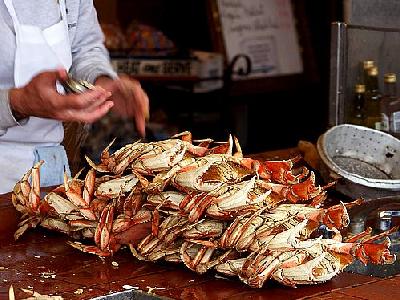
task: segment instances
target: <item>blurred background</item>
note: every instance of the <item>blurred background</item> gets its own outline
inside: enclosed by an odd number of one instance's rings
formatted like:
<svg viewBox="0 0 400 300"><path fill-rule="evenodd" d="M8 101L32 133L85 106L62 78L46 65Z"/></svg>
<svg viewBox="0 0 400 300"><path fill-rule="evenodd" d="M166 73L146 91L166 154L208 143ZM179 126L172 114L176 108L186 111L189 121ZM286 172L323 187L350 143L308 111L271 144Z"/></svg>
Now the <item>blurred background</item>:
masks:
<svg viewBox="0 0 400 300"><path fill-rule="evenodd" d="M304 0L289 1L293 14L292 19L299 47L302 69L301 73L268 76L239 80L232 80L232 69L223 48L224 38L220 33L221 27L216 22L215 0L148 0L144 1L128 0L94 0L98 15L104 33L106 45L114 62L119 62L118 70L133 72L136 65L126 66L126 58L137 63L158 59L200 60L194 53L206 53L206 57L201 60L202 66L222 61L221 72L209 72L202 77L196 76L168 76L168 74L130 74L139 80L149 95L151 111L147 140L167 138L172 134L186 130L192 131L194 139L211 138L218 140L226 140L229 133L237 135L246 154L296 146L299 140L315 141L328 127L329 77L331 22L343 20L343 1L331 0L320 1ZM98 157L98 152L116 136L119 144L125 144L135 137L135 131L130 120L122 121L110 116L97 123L93 124L84 148L85 153L93 153L92 157ZM244 65L241 71L246 72L246 59L237 63Z"/></svg>

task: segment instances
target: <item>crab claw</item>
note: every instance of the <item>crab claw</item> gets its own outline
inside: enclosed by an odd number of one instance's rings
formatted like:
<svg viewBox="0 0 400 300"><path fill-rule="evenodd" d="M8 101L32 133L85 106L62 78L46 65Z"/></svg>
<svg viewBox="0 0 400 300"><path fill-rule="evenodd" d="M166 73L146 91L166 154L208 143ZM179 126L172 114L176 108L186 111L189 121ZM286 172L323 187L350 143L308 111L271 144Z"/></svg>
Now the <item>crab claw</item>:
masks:
<svg viewBox="0 0 400 300"><path fill-rule="evenodd" d="M369 261L374 264L391 264L395 262L396 258L396 254L391 254L389 248L391 244L390 240L388 236L399 229L398 227L394 227L394 228L363 240L361 242L359 246L355 249L354 254L359 260L365 264ZM377 243L372 242L384 238L383 242Z"/></svg>
<svg viewBox="0 0 400 300"><path fill-rule="evenodd" d="M323 217L323 224L324 224L330 229L334 228L339 229L345 228L349 225L350 221L348 210L349 209L357 205L359 205L363 203L363 199L358 199L354 201L347 203L340 202L340 204L332 206L327 209L326 208L325 214Z"/></svg>
<svg viewBox="0 0 400 300"><path fill-rule="evenodd" d="M396 258L396 254L391 254L389 248L391 243L389 238L386 237L383 243L377 244L373 243L367 244L361 244L355 252L355 256L362 262L366 265L369 261L375 264L391 264L395 262Z"/></svg>
<svg viewBox="0 0 400 300"><path fill-rule="evenodd" d="M317 186L314 172L310 172L310 176L305 180L299 183L291 185L286 185L282 184L263 181L261 185L265 188L270 189L277 194L293 203L296 203L302 201L306 201L321 197L323 198L326 192L325 190L333 185L333 183L328 184L325 186Z"/></svg>
<svg viewBox="0 0 400 300"><path fill-rule="evenodd" d="M307 176L309 172L307 168L303 167L298 175L294 175L293 168L296 162L298 162L301 158L300 154L295 157L288 160L274 161L266 161L259 166L259 172L261 177L269 177L274 182L285 184L292 184L297 183Z"/></svg>
<svg viewBox="0 0 400 300"><path fill-rule="evenodd" d="M327 226L330 229L335 228L340 229L344 228L348 226L350 222L350 219L345 205L341 202L340 204L330 207L326 210L322 220L323 224Z"/></svg>
<svg viewBox="0 0 400 300"><path fill-rule="evenodd" d="M86 253L94 254L101 257L107 257L112 255L112 252L105 250L107 251L103 251L97 247L92 245L85 245L79 242L67 242L68 244L74 248Z"/></svg>

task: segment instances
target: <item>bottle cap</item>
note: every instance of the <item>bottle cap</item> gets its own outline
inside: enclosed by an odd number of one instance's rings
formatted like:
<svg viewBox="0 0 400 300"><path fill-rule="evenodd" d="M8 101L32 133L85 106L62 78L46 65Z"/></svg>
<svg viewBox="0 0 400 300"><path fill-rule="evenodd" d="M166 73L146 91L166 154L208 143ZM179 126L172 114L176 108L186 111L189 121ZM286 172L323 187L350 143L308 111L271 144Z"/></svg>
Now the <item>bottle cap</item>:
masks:
<svg viewBox="0 0 400 300"><path fill-rule="evenodd" d="M367 61L363 61L363 65L364 69L368 69L374 66L374 61L372 60L365 60Z"/></svg>
<svg viewBox="0 0 400 300"><path fill-rule="evenodd" d="M363 84L356 84L355 87L355 92L358 93L364 93L365 91L365 85Z"/></svg>
<svg viewBox="0 0 400 300"><path fill-rule="evenodd" d="M378 68L375 66L374 66L369 69L368 70L368 75L371 76L378 76Z"/></svg>
<svg viewBox="0 0 400 300"><path fill-rule="evenodd" d="M396 74L394 73L386 73L384 76L384 82L389 83L395 83L396 81Z"/></svg>

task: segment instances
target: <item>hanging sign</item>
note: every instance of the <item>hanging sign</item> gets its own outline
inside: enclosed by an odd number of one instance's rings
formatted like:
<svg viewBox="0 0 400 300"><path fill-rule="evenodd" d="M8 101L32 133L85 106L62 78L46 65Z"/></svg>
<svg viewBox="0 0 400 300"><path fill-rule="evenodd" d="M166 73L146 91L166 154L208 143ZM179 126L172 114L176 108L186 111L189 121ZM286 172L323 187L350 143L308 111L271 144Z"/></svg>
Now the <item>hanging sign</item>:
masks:
<svg viewBox="0 0 400 300"><path fill-rule="evenodd" d="M226 56L229 63L234 57L240 54L246 55L250 58L252 69L251 73L245 77L238 76L234 76L234 79L244 79L287 75L301 73L303 72L303 66L296 28L292 5L290 0L217 0L219 18Z"/></svg>

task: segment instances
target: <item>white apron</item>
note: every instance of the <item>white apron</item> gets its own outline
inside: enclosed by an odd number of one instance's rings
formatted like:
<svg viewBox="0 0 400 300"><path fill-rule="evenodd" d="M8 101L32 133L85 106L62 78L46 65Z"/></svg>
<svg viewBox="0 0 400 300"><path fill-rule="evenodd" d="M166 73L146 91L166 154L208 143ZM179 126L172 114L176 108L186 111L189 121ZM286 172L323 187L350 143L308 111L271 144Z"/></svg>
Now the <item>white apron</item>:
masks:
<svg viewBox="0 0 400 300"><path fill-rule="evenodd" d="M43 158L45 162L41 170L41 186L48 186L62 183L63 169L69 167L64 148L60 145L64 136L62 122L49 119L30 117L26 124L9 128L5 134L0 137L0 194L10 192L18 180L32 167L34 162ZM56 69L62 67L68 71L72 63L71 48L68 33L65 0L59 0L61 21L43 30L35 26L25 25L20 23L11 0L3 0L12 19L16 35L16 48L14 77L15 87L21 87L27 84L34 76L43 71Z"/></svg>

